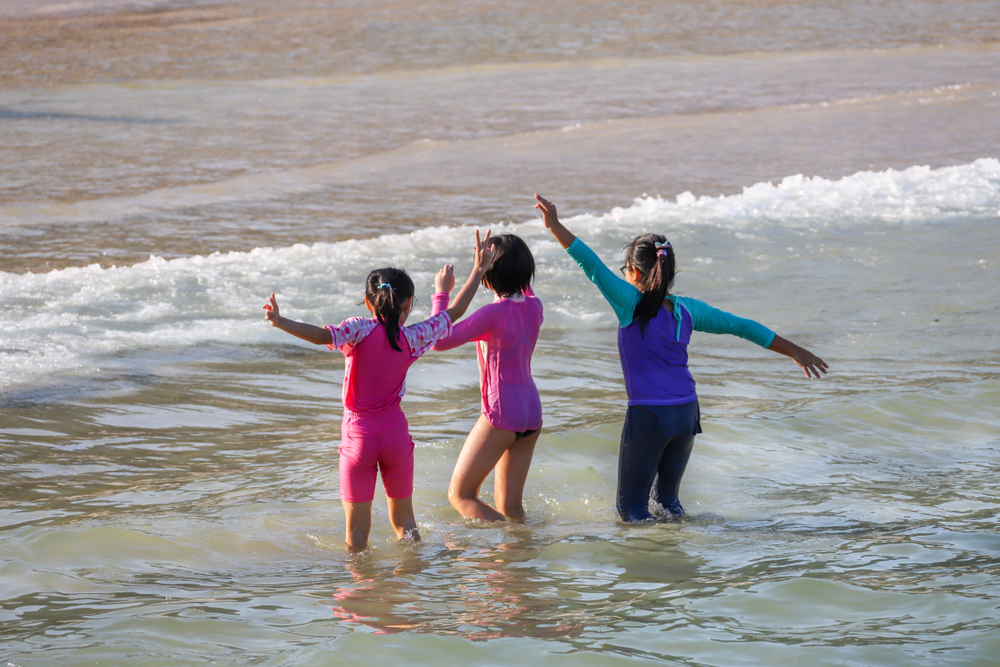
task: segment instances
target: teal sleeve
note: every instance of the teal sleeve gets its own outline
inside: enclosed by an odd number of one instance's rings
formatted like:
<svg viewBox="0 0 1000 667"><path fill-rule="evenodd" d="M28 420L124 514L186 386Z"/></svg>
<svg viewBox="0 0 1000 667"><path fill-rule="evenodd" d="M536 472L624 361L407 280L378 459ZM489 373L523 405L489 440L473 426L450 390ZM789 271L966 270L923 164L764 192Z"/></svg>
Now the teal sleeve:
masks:
<svg viewBox="0 0 1000 667"><path fill-rule="evenodd" d="M641 292L631 284L614 274L586 244L577 237L566 251L576 262L581 268L585 274L599 289L614 310L622 328L632 323L635 307L641 297Z"/></svg>
<svg viewBox="0 0 1000 667"><path fill-rule="evenodd" d="M740 317L713 307L701 301L688 297L676 297L678 301L688 310L692 317L693 328L698 331L716 334L730 334L738 336L765 348L769 347L776 334L771 330L756 321Z"/></svg>

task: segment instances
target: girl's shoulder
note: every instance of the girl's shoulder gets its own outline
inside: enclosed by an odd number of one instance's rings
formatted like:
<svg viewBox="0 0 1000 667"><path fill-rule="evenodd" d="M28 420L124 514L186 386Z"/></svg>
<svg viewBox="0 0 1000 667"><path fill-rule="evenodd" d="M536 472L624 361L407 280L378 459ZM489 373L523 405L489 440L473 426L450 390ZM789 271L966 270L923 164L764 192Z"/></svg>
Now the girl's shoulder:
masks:
<svg viewBox="0 0 1000 667"><path fill-rule="evenodd" d="M686 310L693 315L694 315L713 308L705 302L690 296L685 296L671 295L672 299L676 305L680 305Z"/></svg>
<svg viewBox="0 0 1000 667"><path fill-rule="evenodd" d="M678 319L686 315L693 320L708 307L707 304L692 297L687 296L669 295L668 300L673 303L673 311L674 317Z"/></svg>
<svg viewBox="0 0 1000 667"><path fill-rule="evenodd" d="M492 307L498 311L508 312L510 309L529 310L536 310L540 312L543 310L542 302L534 293L529 286L521 293L508 297L496 298L491 304L487 304L479 310L483 310Z"/></svg>
<svg viewBox="0 0 1000 667"><path fill-rule="evenodd" d="M450 326L451 322L450 316L443 310L428 316L425 320L400 326L401 331L422 329L427 328L437 328L445 325Z"/></svg>
<svg viewBox="0 0 1000 667"><path fill-rule="evenodd" d="M346 331L356 331L370 328L378 324L378 319L371 317L350 317L335 325L329 324L324 327L330 329L334 328Z"/></svg>
<svg viewBox="0 0 1000 667"><path fill-rule="evenodd" d="M369 334L374 328L381 324L375 317L359 317L348 318L336 327L349 332L356 332L365 335Z"/></svg>
<svg viewBox="0 0 1000 667"><path fill-rule="evenodd" d="M332 335L332 341L328 346L331 350L340 349L346 354L350 354L354 347L366 338L380 324L376 318L353 317L345 320L337 325L325 325Z"/></svg>
<svg viewBox="0 0 1000 667"><path fill-rule="evenodd" d="M541 299L535 295L533 291L527 292L525 294L526 298L526 302L536 309L540 314L543 310L543 305ZM530 287L527 289L530 290Z"/></svg>
<svg viewBox="0 0 1000 667"><path fill-rule="evenodd" d="M669 294L667 298L676 304L680 304L686 307L689 304L698 301L692 297L679 295L675 294Z"/></svg>
<svg viewBox="0 0 1000 667"><path fill-rule="evenodd" d="M490 320L501 319L514 308L520 305L515 301L509 298L496 298L492 302L482 305L469 315L466 319Z"/></svg>

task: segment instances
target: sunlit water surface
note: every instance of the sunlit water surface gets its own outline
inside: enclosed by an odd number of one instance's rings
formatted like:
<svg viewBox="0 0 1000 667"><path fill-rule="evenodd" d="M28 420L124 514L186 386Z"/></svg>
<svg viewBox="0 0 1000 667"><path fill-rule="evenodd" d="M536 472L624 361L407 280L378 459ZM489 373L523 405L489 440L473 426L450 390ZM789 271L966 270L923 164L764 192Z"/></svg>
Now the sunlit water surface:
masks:
<svg viewBox="0 0 1000 667"><path fill-rule="evenodd" d="M1000 215L1000 52L984 32L996 25L997 3L964 3L945 21L938 4L863 3L843 22L823 11L733 3L736 31L716 4L674 6L690 41L641 22L642 2L619 11L565 1L534 15L515 4L491 14L473 2L455 12L463 39L449 40L408 15L341 6L343 24L368 26L328 44L307 26L328 9L302 1L281 15L251 2L228 5L129 3L147 14L54 14L53 35L113 34L132 59L113 58L96 42L64 74L10 21L8 85L0 93L0 589L0 663L17 665L325 665L377 660L388 664L991 665L1000 653L1000 490L1000 279L997 256ZM322 324L361 314L363 277L377 265L403 265L417 282L416 320L428 315L434 271L447 261L465 273L475 226L522 235L534 251L545 322L532 364L546 420L526 489L527 522L492 526L462 522L444 493L461 443L479 413L474 350L428 353L410 372L404 405L416 444L415 504L422 542L398 545L377 497L372 548L353 557L344 551L337 462L343 358L267 327L260 306L273 290L289 317ZM622 525L612 512L624 394L610 309L532 214L534 190L556 199L568 225L615 267L623 244L644 230L668 234L680 258L676 292L758 320L823 356L832 367L824 381L808 381L790 361L734 338L696 334L690 350L705 427L680 490L689 516L641 526ZM293 49L222 49L198 31L219 37L249 31L327 54L312 61ZM191 41L204 47L172 69L164 64ZM418 19L434 25L450 6L438 2ZM553 25L573 34L555 45L542 38ZM601 30L584 30L574 10L587 11ZM165 48L145 52L139 33Z"/></svg>

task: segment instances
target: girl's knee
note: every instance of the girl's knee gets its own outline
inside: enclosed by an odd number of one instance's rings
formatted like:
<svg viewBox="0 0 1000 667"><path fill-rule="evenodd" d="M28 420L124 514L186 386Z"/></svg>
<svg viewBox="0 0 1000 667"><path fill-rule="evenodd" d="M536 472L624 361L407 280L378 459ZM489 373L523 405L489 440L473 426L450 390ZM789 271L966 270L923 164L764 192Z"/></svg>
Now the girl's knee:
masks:
<svg viewBox="0 0 1000 667"><path fill-rule="evenodd" d="M471 499L469 497L460 493L458 488L451 486L448 491L448 498L450 503L454 508L459 509L461 505Z"/></svg>
<svg viewBox="0 0 1000 667"><path fill-rule="evenodd" d="M453 479L450 484L448 490L448 497L451 502L477 497L475 493L471 493L467 490L463 490L461 483L457 480Z"/></svg>
<svg viewBox="0 0 1000 667"><path fill-rule="evenodd" d="M477 493L471 492L463 492L456 484L449 488L448 496L451 506L465 516L471 506L479 505L480 501Z"/></svg>

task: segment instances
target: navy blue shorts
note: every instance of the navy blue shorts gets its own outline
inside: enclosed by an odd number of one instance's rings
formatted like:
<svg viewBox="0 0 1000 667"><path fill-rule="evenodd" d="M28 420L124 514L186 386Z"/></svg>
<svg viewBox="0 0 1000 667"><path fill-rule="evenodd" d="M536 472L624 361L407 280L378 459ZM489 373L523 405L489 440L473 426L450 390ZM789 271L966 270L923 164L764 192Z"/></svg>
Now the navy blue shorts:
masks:
<svg viewBox="0 0 1000 667"><path fill-rule="evenodd" d="M693 447L694 436L701 432L699 403L695 401L675 406L629 406L622 431L619 463L616 507L623 520L629 522L653 519L648 507L650 498L673 516L682 516L684 510L678 499L679 486Z"/></svg>

